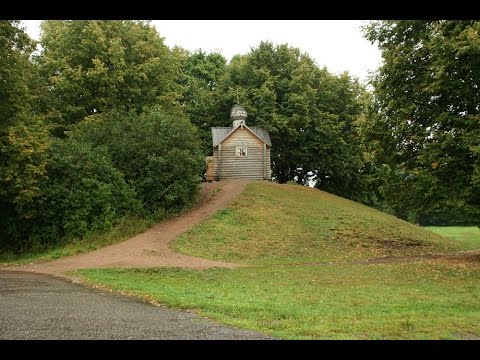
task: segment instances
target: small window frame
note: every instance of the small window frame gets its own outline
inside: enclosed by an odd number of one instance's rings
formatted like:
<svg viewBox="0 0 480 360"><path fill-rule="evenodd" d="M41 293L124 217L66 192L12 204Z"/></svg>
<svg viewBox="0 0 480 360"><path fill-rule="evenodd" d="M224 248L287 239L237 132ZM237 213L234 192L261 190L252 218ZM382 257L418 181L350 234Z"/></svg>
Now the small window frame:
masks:
<svg viewBox="0 0 480 360"><path fill-rule="evenodd" d="M246 158L247 156L247 147L245 146L237 146L236 149L236 157L239 158Z"/></svg>

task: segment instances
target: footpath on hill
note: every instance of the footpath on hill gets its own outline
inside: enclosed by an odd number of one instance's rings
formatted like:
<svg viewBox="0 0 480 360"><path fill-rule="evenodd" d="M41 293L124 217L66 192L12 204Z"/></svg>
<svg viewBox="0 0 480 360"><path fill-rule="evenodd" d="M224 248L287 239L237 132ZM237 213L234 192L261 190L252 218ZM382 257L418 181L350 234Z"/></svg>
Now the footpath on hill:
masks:
<svg viewBox="0 0 480 360"><path fill-rule="evenodd" d="M217 211L224 208L242 192L249 180L237 179L203 184L200 195L200 199L195 208L185 214L157 224L145 232L135 236L126 241L99 249L92 252L67 257L47 262L39 262L16 266L9 266L7 270L40 273L69 278L71 280L78 280L74 277L64 272L80 269L101 268L124 268L157 267L167 266L200 269L215 267L233 268L239 265L178 254L169 247L169 243L181 234L192 228Z"/></svg>
<svg viewBox="0 0 480 360"><path fill-rule="evenodd" d="M52 275L70 279L75 282L81 280L76 277L65 273L79 269L106 268L122 268L167 267L178 267L194 269L203 269L215 267L233 268L241 265L220 261L216 261L177 253L169 247L170 242L183 233L189 230L216 212L228 206L245 188L249 180L239 179L234 179L225 181L202 184L199 202L192 210L185 214L154 225L150 229L123 242L102 248L92 252L67 257L47 262L34 262L29 264L16 266L8 266L5 270L39 273ZM427 260L461 260L476 261L480 256L480 249L446 254L430 254L412 257L390 256L346 263L363 264L394 263L413 262Z"/></svg>
<svg viewBox="0 0 480 360"><path fill-rule="evenodd" d="M207 183L202 186L200 201L194 209L185 215L157 224L145 232L126 241L91 252L47 262L8 267L3 269L12 271L0 271L0 324L0 339L228 339L232 340L251 339L273 339L271 337L260 333L222 325L188 311L169 309L162 306L155 306L137 298L100 289L94 289L51 276L61 277L75 282L79 279L64 273L72 270L89 268L175 266L198 269L213 267L235 267L232 264L177 254L168 247L169 242L194 226L216 211L225 207L242 192L248 182L244 180L232 180L219 183Z"/></svg>

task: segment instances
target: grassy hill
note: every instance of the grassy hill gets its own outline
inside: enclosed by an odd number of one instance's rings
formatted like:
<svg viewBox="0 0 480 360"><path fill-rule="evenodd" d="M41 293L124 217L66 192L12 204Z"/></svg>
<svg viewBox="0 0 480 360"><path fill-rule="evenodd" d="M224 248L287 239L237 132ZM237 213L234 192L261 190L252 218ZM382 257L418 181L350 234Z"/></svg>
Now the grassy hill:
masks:
<svg viewBox="0 0 480 360"><path fill-rule="evenodd" d="M170 268L146 269L105 269L80 271L90 282L141 296L176 308L191 309L202 315L231 325L263 332L282 338L293 339L437 339L480 338L480 257L427 259L418 262L360 263L356 260L385 256L415 256L427 253L448 252L470 247L464 243L444 237L356 203L320 191L298 186L255 182L249 184L245 192L228 208L219 212L177 239L173 246L180 252L212 259L220 259L247 265L236 269L209 269L201 271Z"/></svg>
<svg viewBox="0 0 480 360"><path fill-rule="evenodd" d="M247 189L229 208L225 209L182 236L175 242L175 250L186 254L214 259L251 264L352 261L383 256L409 256L435 252L447 252L466 248L466 244L439 235L384 213L352 201L321 191L301 186L276 184L264 182L256 182L248 185Z"/></svg>

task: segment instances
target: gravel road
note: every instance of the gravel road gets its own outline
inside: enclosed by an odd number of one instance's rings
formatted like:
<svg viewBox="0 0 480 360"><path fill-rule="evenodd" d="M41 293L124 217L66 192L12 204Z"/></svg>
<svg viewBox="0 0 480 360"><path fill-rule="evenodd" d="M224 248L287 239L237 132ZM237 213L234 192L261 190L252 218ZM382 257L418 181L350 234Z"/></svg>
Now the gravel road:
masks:
<svg viewBox="0 0 480 360"><path fill-rule="evenodd" d="M90 288L48 275L31 273L0 271L0 339L232 339L269 339L265 335L224 326L189 312L155 306L133 297Z"/></svg>

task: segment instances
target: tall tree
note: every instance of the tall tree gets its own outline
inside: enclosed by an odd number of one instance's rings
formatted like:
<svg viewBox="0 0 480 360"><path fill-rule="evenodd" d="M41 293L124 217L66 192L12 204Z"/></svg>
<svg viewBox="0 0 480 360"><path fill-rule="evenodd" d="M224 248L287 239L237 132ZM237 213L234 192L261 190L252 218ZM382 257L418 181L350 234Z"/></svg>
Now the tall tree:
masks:
<svg viewBox="0 0 480 360"><path fill-rule="evenodd" d="M23 29L19 28L20 22L17 20L0 20L0 114L1 128L5 129L6 126L16 123L19 116L28 112L29 106L31 102L31 98L29 86L29 81L32 71L32 65L29 60L29 56L34 49L35 44L28 36Z"/></svg>
<svg viewBox="0 0 480 360"><path fill-rule="evenodd" d="M202 140L202 148L204 153L208 155L212 152L211 133L211 127L216 125L219 121L218 114L216 114L217 102L219 98L218 93L218 82L225 72L226 64L226 60L220 53L206 53L200 50L192 53L182 51L182 71L179 80L184 89L182 101L183 109L188 115L192 123L198 127L200 136Z"/></svg>
<svg viewBox="0 0 480 360"><path fill-rule="evenodd" d="M381 149L377 161L389 167L395 186L386 186L386 199L397 214L422 223L477 222L480 218L480 184L478 176L480 163L480 21L374 21L365 31L366 37L373 42L378 42L384 62L373 82L375 89L375 102L377 114L370 135Z"/></svg>
<svg viewBox="0 0 480 360"><path fill-rule="evenodd" d="M49 144L48 132L34 109L33 103L36 90L33 86L35 82L36 68L30 60L30 56L35 47L34 43L20 26L19 21L13 21L1 20L0 25L0 214L0 238L17 225L17 218L30 218L29 205L38 194L38 186L45 173L46 155Z"/></svg>
<svg viewBox="0 0 480 360"><path fill-rule="evenodd" d="M44 50L39 59L42 73L48 82L49 97L53 110L58 115L54 121L60 125L59 132L69 128L87 116L113 109L129 111L133 109L139 112L146 106L160 105L170 112L180 114L181 110L178 101L181 95L181 89L175 80L180 69L178 58L172 54L155 29L147 21L93 20L42 21L41 43Z"/></svg>
<svg viewBox="0 0 480 360"><path fill-rule="evenodd" d="M358 98L362 88L346 74L339 77L332 75L325 69L320 69L308 55L285 44L276 46L268 42L263 42L247 55L234 57L229 65L220 85L223 98L222 105L218 112L228 124L228 112L238 94L249 115L248 124L261 126L269 130L272 140L272 169L274 177L282 183L296 179L300 183L306 183L310 180L316 181L317 187L346 196L352 196L360 179L358 175L360 164L358 151L353 151L355 144L349 142L354 118L359 115L361 108Z"/></svg>

